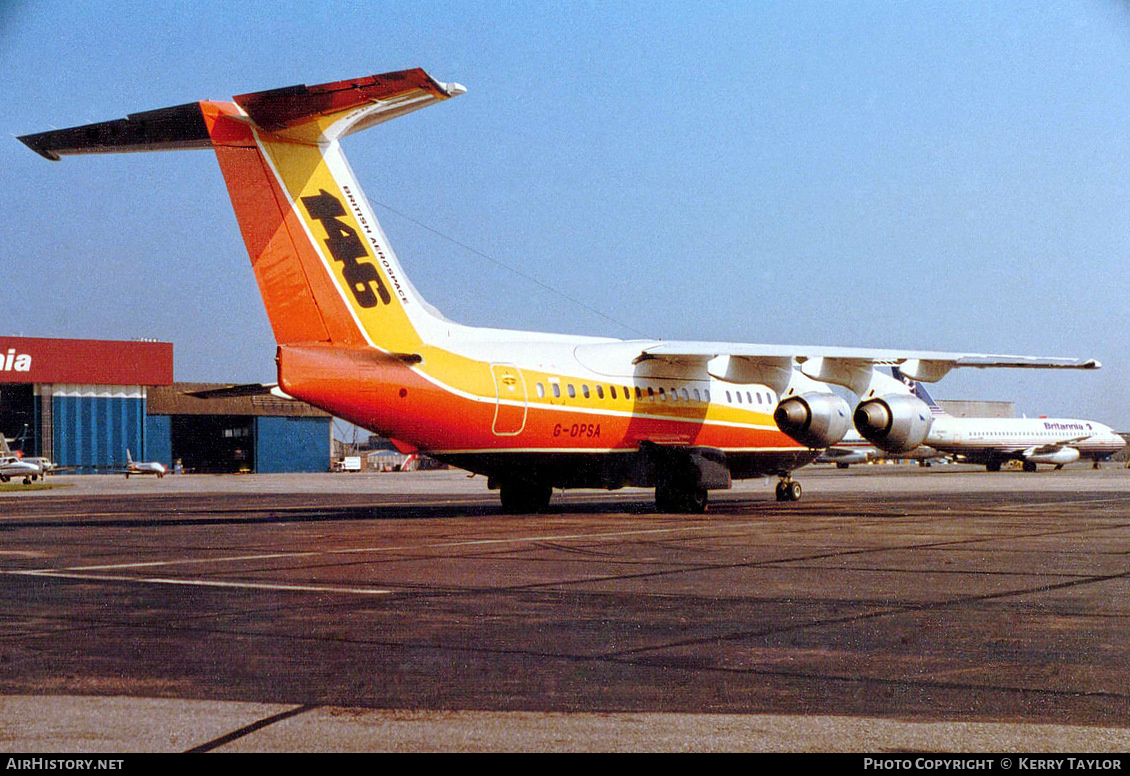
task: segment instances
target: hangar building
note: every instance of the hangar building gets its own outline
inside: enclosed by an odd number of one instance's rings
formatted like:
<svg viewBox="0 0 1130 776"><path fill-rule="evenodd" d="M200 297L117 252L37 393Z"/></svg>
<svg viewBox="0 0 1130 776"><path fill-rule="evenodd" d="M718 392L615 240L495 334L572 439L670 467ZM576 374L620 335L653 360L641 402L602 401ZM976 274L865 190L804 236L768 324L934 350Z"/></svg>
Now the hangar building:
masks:
<svg viewBox="0 0 1130 776"><path fill-rule="evenodd" d="M200 399L192 394L223 390L224 386L199 383L175 383L170 386L155 386L148 391L147 432L153 457L160 461L179 462L187 473L236 473L326 472L330 469L332 416L306 403L265 394L233 395Z"/></svg>
<svg viewBox="0 0 1130 776"><path fill-rule="evenodd" d="M229 400L197 399L183 394L199 386L173 383L173 344L164 342L0 337L0 430L26 455L45 456L60 466L84 473L113 471L125 465L128 450L136 460L156 460L170 465L179 458L186 471L328 471L332 422L330 415L297 401L252 396Z"/></svg>

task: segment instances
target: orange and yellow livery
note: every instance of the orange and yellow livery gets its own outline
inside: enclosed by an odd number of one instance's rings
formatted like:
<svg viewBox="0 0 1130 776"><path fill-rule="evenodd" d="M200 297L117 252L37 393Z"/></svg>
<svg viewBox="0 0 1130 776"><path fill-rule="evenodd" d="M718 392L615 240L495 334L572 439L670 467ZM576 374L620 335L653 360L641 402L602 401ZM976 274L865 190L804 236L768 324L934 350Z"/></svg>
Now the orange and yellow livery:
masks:
<svg viewBox="0 0 1130 776"><path fill-rule="evenodd" d="M702 511L709 490L729 487L733 478L779 475L778 499L795 501L801 491L789 474L843 436L851 422L851 408L827 384L842 384L862 397L853 418L894 447L911 444L929 424L902 383L882 376L874 367L895 364L917 379L934 380L955 366L1026 366L1088 368L1097 363L1052 359L692 342L629 341L467 327L445 319L412 286L341 151L342 137L463 93L463 86L436 81L421 69L414 69L314 86L297 86L133 114L117 120L19 138L49 160L70 154L211 148L217 156L275 337L279 385L287 393L391 438L403 450L419 451L489 477L508 510L539 510L548 505L553 488L655 486L657 506L664 511Z"/></svg>

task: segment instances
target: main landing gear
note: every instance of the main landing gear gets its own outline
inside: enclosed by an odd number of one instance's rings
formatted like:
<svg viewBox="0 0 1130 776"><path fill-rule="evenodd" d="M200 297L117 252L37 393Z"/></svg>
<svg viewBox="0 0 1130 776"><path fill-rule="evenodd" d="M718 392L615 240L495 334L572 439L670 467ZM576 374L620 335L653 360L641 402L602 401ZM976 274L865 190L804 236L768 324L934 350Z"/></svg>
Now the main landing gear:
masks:
<svg viewBox="0 0 1130 776"><path fill-rule="evenodd" d="M678 483L666 477L657 482L655 493L656 511L663 513L678 513L699 514L706 511L708 499L708 492L706 488L691 484Z"/></svg>
<svg viewBox="0 0 1130 776"><path fill-rule="evenodd" d="M543 512L547 510L552 496L552 486L541 483L518 479L500 482L499 488L501 505L506 513L514 514Z"/></svg>
<svg viewBox="0 0 1130 776"><path fill-rule="evenodd" d="M776 499L778 502L799 501L802 495L802 489L800 483L792 479L788 473L780 475L781 478L776 487Z"/></svg>

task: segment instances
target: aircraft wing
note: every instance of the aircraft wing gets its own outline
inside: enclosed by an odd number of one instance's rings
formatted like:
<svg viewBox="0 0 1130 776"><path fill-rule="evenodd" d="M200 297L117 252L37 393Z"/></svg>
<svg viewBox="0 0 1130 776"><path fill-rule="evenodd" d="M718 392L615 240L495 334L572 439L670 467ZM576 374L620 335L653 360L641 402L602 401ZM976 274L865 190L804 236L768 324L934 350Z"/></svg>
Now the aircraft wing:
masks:
<svg viewBox="0 0 1130 776"><path fill-rule="evenodd" d="M633 364L640 364L650 360L658 360L685 367L703 367L711 374L732 382L762 382L765 374L775 373L779 376L798 366L803 374L822 382L831 382L851 387L868 383L873 366L896 366L906 377L926 383L936 383L957 367L972 367L982 369L998 367L1037 369L1096 369L1102 366L1096 359L1056 358L1041 356L1007 356L931 350L903 350L781 345L745 345L728 342L673 341L663 341L610 343L585 347L589 355L596 356L601 348L635 347Z"/></svg>
<svg viewBox="0 0 1130 776"><path fill-rule="evenodd" d="M798 365L807 373L833 369L896 366L911 379L927 382L936 382L954 368L992 368L1097 369L1102 366L1097 360L1015 355L1002 355L950 352L882 349L829 346L805 346L683 341L661 341L640 344L634 363L658 359L686 365L694 363L706 364L721 357L759 367ZM602 345L589 346L598 349Z"/></svg>
<svg viewBox="0 0 1130 776"><path fill-rule="evenodd" d="M1053 454L1064 448L1072 446L1089 438L1094 435L1085 435L1069 439L1058 441L1054 443L1030 447L1024 450L1024 455L1042 455Z"/></svg>

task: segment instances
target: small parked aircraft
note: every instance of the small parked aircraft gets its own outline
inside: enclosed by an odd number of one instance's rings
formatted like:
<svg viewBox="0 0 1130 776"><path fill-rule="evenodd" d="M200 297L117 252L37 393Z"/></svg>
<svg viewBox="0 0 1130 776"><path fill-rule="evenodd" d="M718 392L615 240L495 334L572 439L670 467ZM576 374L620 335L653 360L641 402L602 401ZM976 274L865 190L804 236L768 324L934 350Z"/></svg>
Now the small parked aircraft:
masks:
<svg viewBox="0 0 1130 776"><path fill-rule="evenodd" d="M132 458L131 450L127 449L127 466L124 472L126 479L133 475L142 475L153 474L160 478L164 476L167 472L167 467L163 464L159 462L135 462Z"/></svg>

